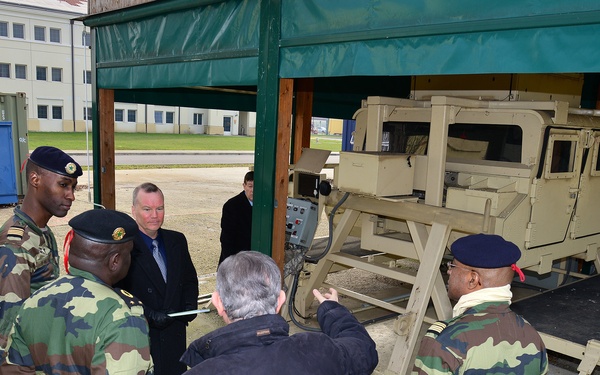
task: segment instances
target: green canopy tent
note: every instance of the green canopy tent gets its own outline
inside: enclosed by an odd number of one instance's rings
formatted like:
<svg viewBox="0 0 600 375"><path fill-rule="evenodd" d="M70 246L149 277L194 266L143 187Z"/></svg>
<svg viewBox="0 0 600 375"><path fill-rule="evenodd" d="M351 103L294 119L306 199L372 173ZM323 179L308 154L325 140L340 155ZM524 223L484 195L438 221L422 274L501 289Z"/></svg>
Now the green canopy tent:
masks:
<svg viewBox="0 0 600 375"><path fill-rule="evenodd" d="M348 118L367 95L408 97L411 76L504 73L600 73L600 53L595 43L600 31L600 2L587 0L533 0L525 3L515 0L486 4L473 0L454 1L366 0L325 1L313 0L173 0L157 1L86 17L84 23L93 28L94 80L96 90L114 90L115 101L257 111L255 171L261 183L255 193L253 240L256 249L269 253L272 245L279 96L279 79L314 79L314 116ZM99 156L95 155L94 186L100 186L101 172ZM100 130L97 117L94 123L95 142L99 142ZM95 198L100 201L100 188Z"/></svg>

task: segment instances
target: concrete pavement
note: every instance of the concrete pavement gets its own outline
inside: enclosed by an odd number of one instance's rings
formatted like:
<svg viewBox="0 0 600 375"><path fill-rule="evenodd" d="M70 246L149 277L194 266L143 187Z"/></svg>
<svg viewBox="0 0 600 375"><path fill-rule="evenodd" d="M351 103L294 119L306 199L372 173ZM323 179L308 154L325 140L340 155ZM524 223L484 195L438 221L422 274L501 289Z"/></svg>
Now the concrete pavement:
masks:
<svg viewBox="0 0 600 375"><path fill-rule="evenodd" d="M200 151L196 150L178 151L150 150L130 150L126 151L115 151L115 158L116 165L175 165L179 164L192 165L215 164L254 164L254 151L222 151L214 150ZM93 156L91 152L89 154L85 151L77 150L65 151L82 165L93 165ZM327 162L330 163L339 163L339 153L336 152L331 154Z"/></svg>

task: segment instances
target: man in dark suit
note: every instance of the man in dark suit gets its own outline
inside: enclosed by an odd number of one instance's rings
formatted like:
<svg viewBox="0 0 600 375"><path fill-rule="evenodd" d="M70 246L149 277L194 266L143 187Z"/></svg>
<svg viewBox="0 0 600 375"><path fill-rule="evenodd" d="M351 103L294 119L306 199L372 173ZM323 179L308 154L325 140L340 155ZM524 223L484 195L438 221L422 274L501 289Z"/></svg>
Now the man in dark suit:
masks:
<svg viewBox="0 0 600 375"><path fill-rule="evenodd" d="M230 199L224 205L222 211L220 240L222 249L219 261L219 265L229 256L236 254L244 250L251 250L252 215L254 172L251 171L245 174L243 185L243 192Z"/></svg>
<svg viewBox="0 0 600 375"><path fill-rule="evenodd" d="M138 225L139 230L134 241L134 249L131 254L131 264L128 274L118 285L122 289L127 290L141 300L144 305L144 312L150 328L151 353L154 363L154 375L177 375L186 371L186 366L178 361L186 348L186 325L195 318L197 314L190 314L174 317L167 316L171 313L197 310L198 286L197 274L190 257L186 238L182 233L161 228L164 220L164 197L162 191L153 183L144 183L134 189L133 196L132 214Z"/></svg>

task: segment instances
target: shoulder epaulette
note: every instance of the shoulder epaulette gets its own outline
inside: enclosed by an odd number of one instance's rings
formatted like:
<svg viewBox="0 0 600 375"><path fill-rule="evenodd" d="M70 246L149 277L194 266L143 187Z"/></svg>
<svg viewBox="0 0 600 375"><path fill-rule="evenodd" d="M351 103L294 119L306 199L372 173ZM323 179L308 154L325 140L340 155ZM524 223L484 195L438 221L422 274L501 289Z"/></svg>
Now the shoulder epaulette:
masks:
<svg viewBox="0 0 600 375"><path fill-rule="evenodd" d="M142 302L136 297L127 291L119 288L114 288L115 292L121 297L130 308L136 306L143 306Z"/></svg>
<svg viewBox="0 0 600 375"><path fill-rule="evenodd" d="M444 321L438 321L434 323L428 328L427 333L431 333L439 335L448 325L449 324Z"/></svg>
<svg viewBox="0 0 600 375"><path fill-rule="evenodd" d="M13 226L8 229L7 235L7 239L13 241L18 241L22 240L25 231L23 227Z"/></svg>

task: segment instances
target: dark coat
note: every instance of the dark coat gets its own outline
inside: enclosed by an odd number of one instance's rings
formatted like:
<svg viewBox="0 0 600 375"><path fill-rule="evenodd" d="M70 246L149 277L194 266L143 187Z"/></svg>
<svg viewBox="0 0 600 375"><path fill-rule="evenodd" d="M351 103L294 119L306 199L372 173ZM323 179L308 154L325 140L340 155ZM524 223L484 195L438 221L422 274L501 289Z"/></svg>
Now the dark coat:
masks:
<svg viewBox="0 0 600 375"><path fill-rule="evenodd" d="M219 264L226 258L243 250L251 250L252 214L252 207L247 198L243 190L241 193L230 199L223 205L221 223L221 233L220 237L221 247L221 252Z"/></svg>
<svg viewBox="0 0 600 375"><path fill-rule="evenodd" d="M346 308L333 301L325 301L319 307L317 314L323 333L305 332L289 336L289 325L281 316L272 314L260 316L235 322L216 330L193 342L181 359L192 368L185 375L213 374L228 375L254 375L275 374L298 375L332 375L371 374L378 362L378 356L375 344L365 329L351 314Z"/></svg>
<svg viewBox="0 0 600 375"><path fill-rule="evenodd" d="M159 229L166 249L167 271L167 283L164 282L159 269L150 251L139 234L135 237L130 269L125 279L120 282L117 286L130 292L141 300L145 308L167 313L191 310L197 309L198 289L198 283L197 274L190 257L186 238L182 233L169 230ZM173 375L182 373L187 369L179 360L186 347L186 325L197 315L188 315L173 319L173 323L162 329L157 328L147 314L150 331L151 354L154 362L154 375Z"/></svg>

